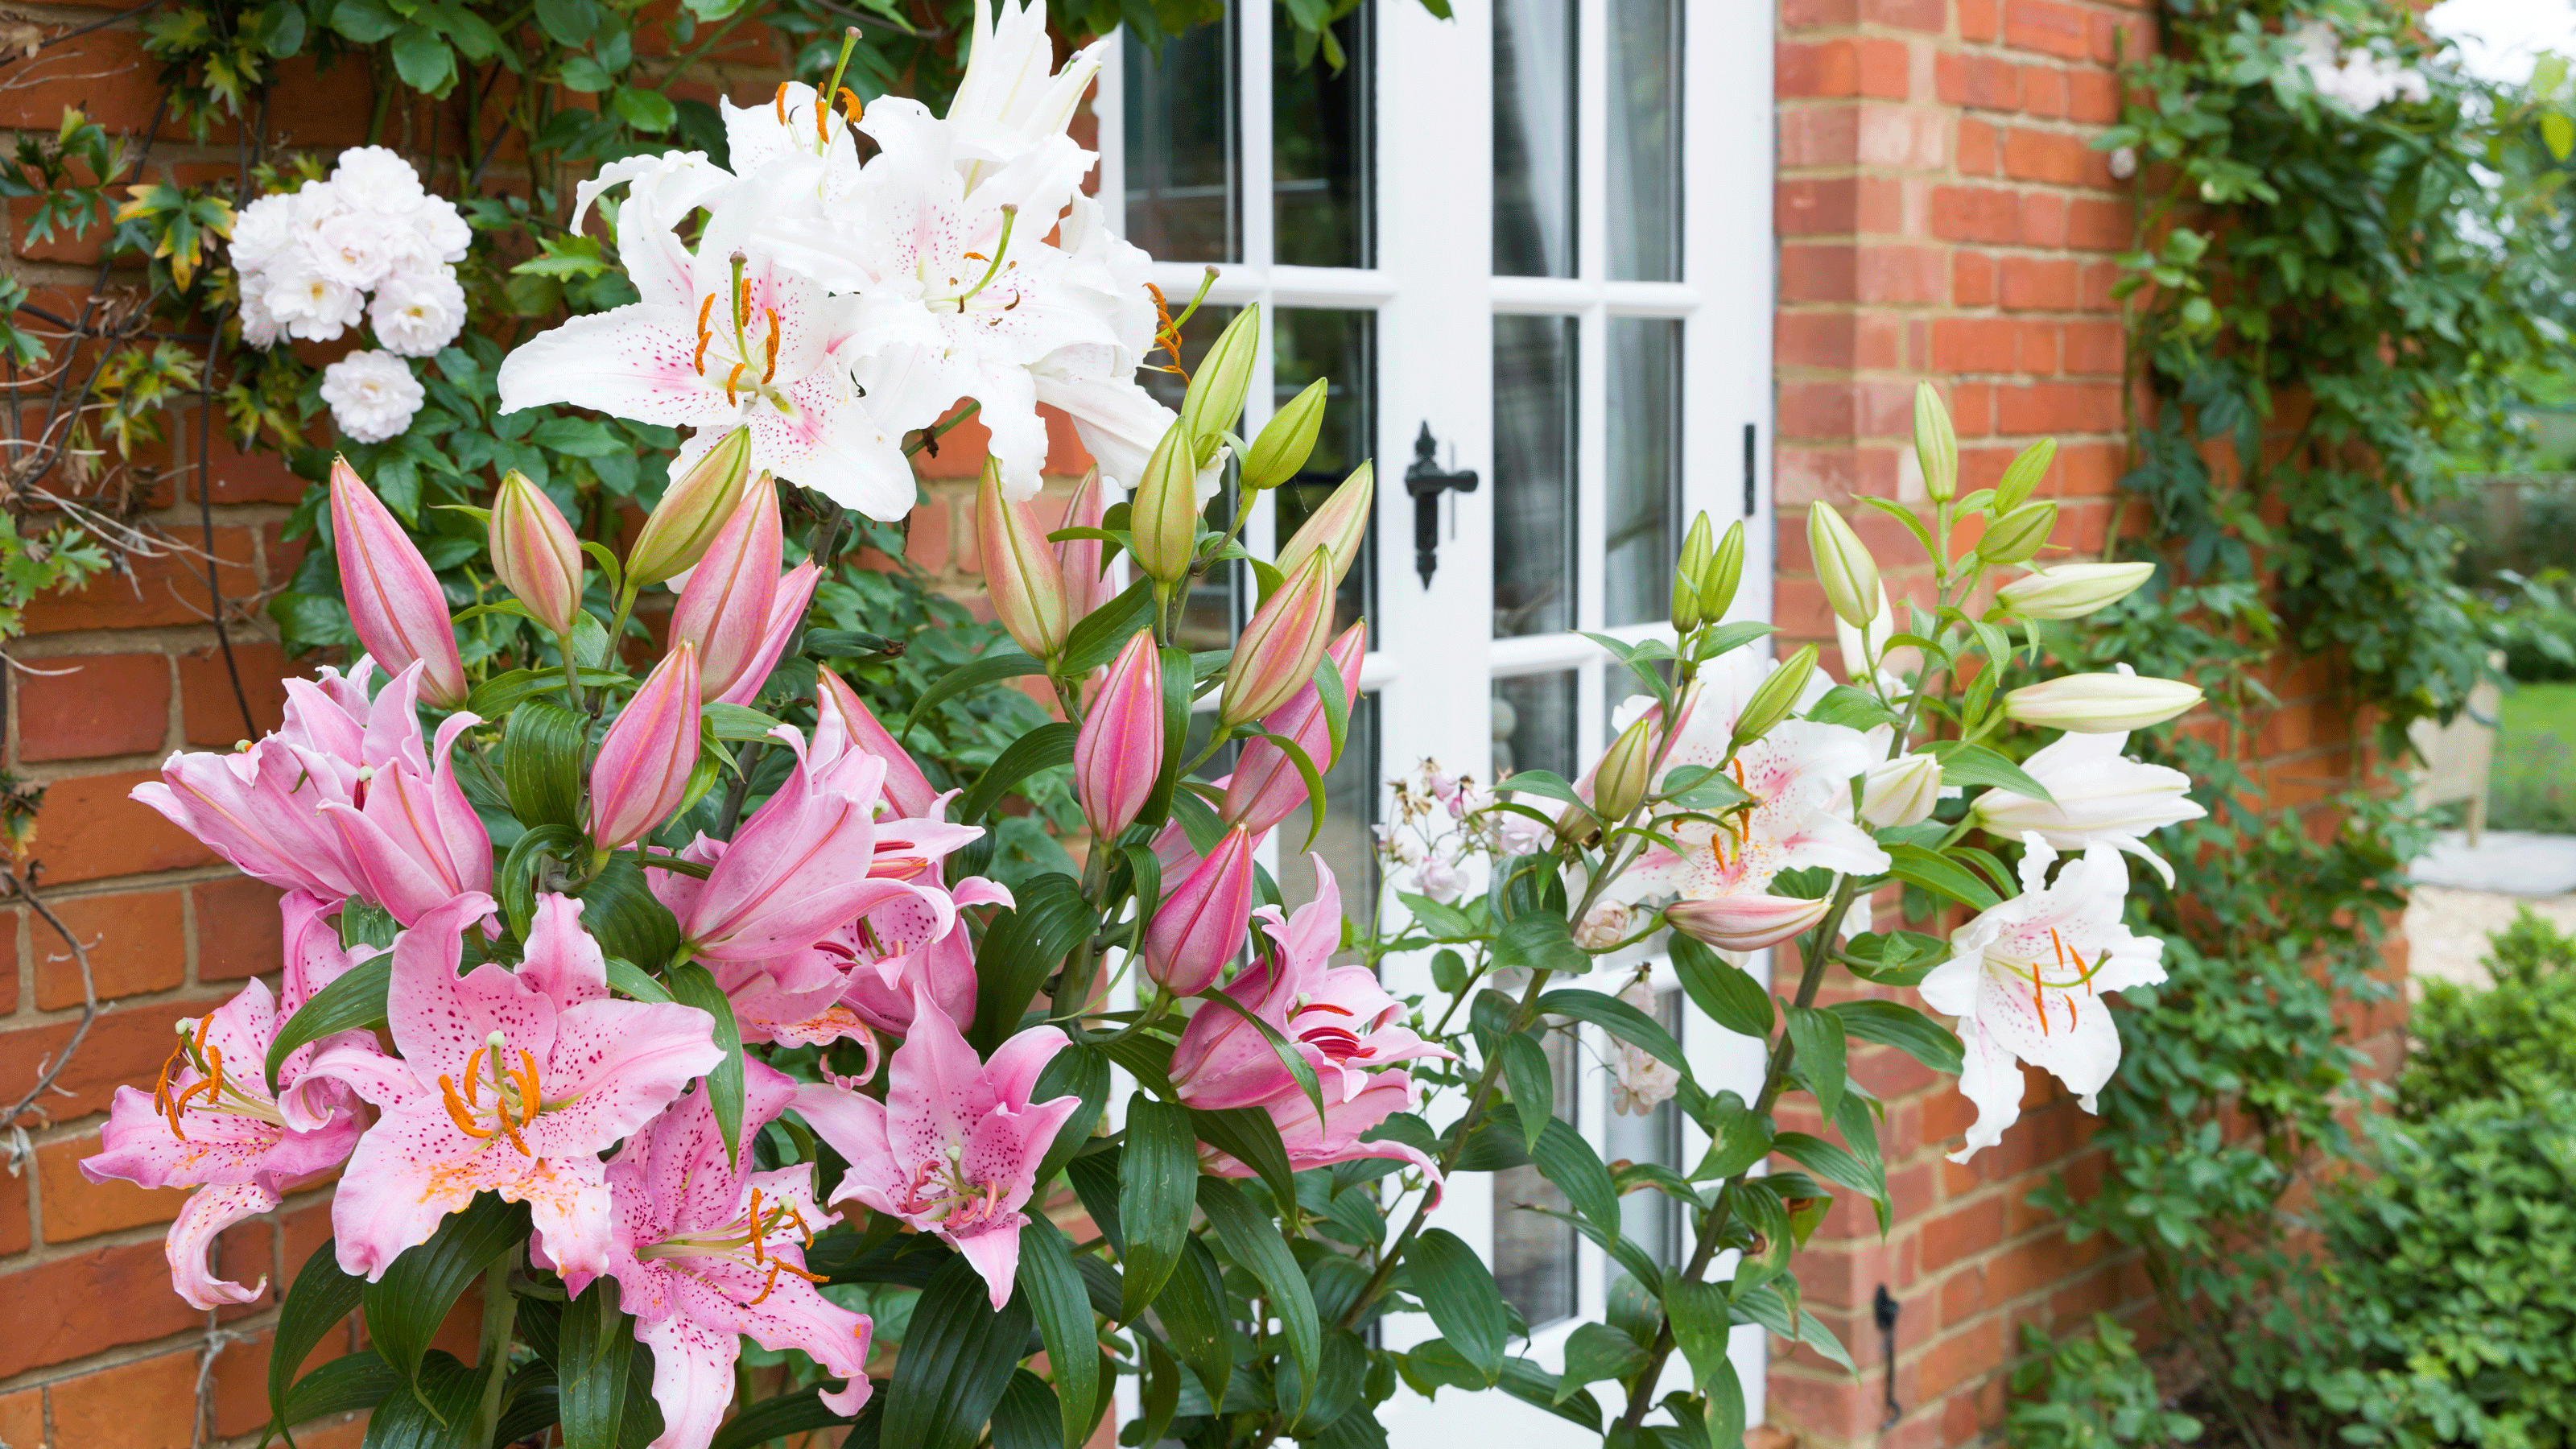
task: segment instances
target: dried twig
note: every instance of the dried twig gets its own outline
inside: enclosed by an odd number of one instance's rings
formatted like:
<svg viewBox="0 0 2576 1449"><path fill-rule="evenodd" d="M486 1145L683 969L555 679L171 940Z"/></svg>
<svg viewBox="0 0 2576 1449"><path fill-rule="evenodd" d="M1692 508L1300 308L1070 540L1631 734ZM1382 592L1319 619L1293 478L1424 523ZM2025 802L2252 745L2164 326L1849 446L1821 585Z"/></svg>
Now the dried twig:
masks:
<svg viewBox="0 0 2576 1449"><path fill-rule="evenodd" d="M83 995L83 1010L77 1027L61 1049L39 1062L39 1075L33 1087L1 1116L0 1123L15 1127L18 1119L51 1090L65 1096L74 1095L55 1087L55 1083L84 1040L98 1013L94 977L87 949L22 875L12 871L0 877L20 899L24 900L65 942L79 968ZM27 1150L23 1131L16 1133L10 1152L10 1170L15 1176L19 1159Z"/></svg>

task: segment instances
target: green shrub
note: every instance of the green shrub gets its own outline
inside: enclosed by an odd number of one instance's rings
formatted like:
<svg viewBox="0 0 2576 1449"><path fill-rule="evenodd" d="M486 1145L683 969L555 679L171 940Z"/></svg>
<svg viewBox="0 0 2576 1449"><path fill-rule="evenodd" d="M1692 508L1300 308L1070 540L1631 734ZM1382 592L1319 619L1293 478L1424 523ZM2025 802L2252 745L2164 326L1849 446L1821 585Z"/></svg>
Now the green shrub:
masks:
<svg viewBox="0 0 2576 1449"><path fill-rule="evenodd" d="M2106 1315L2096 1315L2094 1334L2053 1345L2033 1324L2022 1325L2023 1350L2038 1355L2015 1370L2010 1384L2015 1398L2007 1422L2008 1442L2016 1449L2114 1449L2118 1446L2161 1446L2198 1440L2203 1426L2194 1416L2165 1408L2152 1372L2136 1351L2133 1338Z"/></svg>
<svg viewBox="0 0 2576 1449"><path fill-rule="evenodd" d="M2525 907L2508 929L2492 934L2486 962L2494 985L2485 990L2468 990L2447 982L2429 981L2411 1020L2417 1041L2400 1084L2399 1103L2405 1116L2419 1121L2466 1102L2576 1095L2576 941Z"/></svg>

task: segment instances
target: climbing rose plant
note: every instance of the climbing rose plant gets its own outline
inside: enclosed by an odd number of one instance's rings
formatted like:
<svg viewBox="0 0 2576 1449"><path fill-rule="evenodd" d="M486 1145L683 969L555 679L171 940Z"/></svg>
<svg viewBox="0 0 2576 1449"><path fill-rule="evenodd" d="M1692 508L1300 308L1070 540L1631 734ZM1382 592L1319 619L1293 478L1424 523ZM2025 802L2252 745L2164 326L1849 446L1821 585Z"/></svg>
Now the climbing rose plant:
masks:
<svg viewBox="0 0 2576 1449"><path fill-rule="evenodd" d="M156 1083L120 1089L92 1176L195 1190L168 1235L174 1290L200 1309L255 1299L210 1261L222 1230L334 1168L333 1233L287 1288L271 1360L271 1427L369 1408L368 1443L737 1446L853 1422L887 1449L1076 1449L1137 1377L1124 1443L1375 1445L1390 1397L1496 1387L1611 1438L1732 1444L1744 1412L1726 1346L1736 1324L1842 1351L1799 1301L1793 1255L1840 1190L1888 1207L1871 1095L1845 1069L1849 1039L1888 1043L1961 1078L1979 1112L1960 1157L2001 1140L2036 1064L2090 1100L2118 1062L2109 992L2161 979L2161 945L2122 926L2128 854L2191 813L2180 774L2122 760L2123 736L2189 711L2196 689L2125 672L2041 677L2040 623L2088 614L2139 586L2147 567L2039 563L2056 522L2043 443L1991 487L1961 496L1947 420L1927 390L1919 413L1934 597L1898 608L1849 524L1820 506L1811 539L1854 679L1755 651L1768 626L1730 622L1745 542L1697 520L1674 573L1672 639L1612 648L1640 684L1611 746L1583 777L1428 778L1400 795L1415 838L1386 848L1422 889L1352 924L1323 860L1293 915L1261 860L1313 843L1358 680L1366 626L1333 632L1333 601L1373 518L1365 465L1253 574L1261 600L1233 649L1194 656L1174 642L1191 581L1238 558L1249 509L1304 466L1320 427L1321 383L1247 441L1230 432L1254 369L1259 311L1238 314L1168 412L1133 377L1179 328L1070 187L1091 162L1062 132L1096 53L1053 73L1042 11L1004 9L946 114L789 85L771 106L729 110L731 169L682 153L612 164L580 199L623 184L619 252L643 299L530 341L502 369L505 394L690 428L663 499L623 553L583 541L542 489L510 476L480 515L501 597L453 613L431 562L353 467L333 469L327 514L360 659L288 682L284 724L227 754L178 754L135 796L283 895L282 974L182 1028ZM901 440L962 394L995 424L975 519L995 611L1011 638L881 719L833 670L800 664L817 567L787 564L782 480L882 517L910 506ZM1550 1372L1484 1263L1432 1219L1454 1177L1533 1163L1638 1291ZM1677 1101L1707 1145L1696 1168L1605 1162L1555 1116L1544 1037L1591 1027L1614 1041L1626 1108ZM1037 681L1061 710L960 790L937 791L904 742L942 698L1013 677ZM1756 1094L1710 1090L1638 997L1570 983L1649 947L1668 953L1695 1007L1765 1052ZM995 807L1036 771L1068 767L1090 841L1076 869L988 879ZM1038 397L1073 410L1102 465L1052 534L1026 504L1043 448L1024 426ZM1850 930L1859 904L1899 883L1967 913L1951 936ZM1685 1205L1688 1257L1661 1263L1622 1233L1620 1197L1641 1191ZM469 671L459 626L504 614L553 644L525 668ZM647 668L610 647L650 585L676 586L667 644ZM472 1364L428 1345L466 1286L482 1282L482 1344ZM1369 965L1333 964L1356 941L1364 958L1427 958L1434 994L1396 997ZM357 1307L372 1346L297 1374L327 1329ZM1788 1093L1807 1093L1836 1141L1774 1124ZM744 1403L740 1371L786 1365L785 1393ZM1792 955L1795 987L1770 995L1755 952ZM1817 1007L1836 972L1891 991ZM1435 1336L1374 1334L1387 1315L1421 1313ZM1891 996L1912 987L1955 1031ZM2029 730L2062 732L2016 764Z"/></svg>

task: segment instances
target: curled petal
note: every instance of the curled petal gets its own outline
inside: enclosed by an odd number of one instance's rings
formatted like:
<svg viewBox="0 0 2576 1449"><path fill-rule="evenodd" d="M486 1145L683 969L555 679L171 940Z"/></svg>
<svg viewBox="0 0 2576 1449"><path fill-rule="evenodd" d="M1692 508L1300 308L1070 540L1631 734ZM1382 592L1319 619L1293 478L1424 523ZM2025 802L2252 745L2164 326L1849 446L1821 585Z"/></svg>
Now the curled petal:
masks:
<svg viewBox="0 0 2576 1449"><path fill-rule="evenodd" d="M248 1288L215 1277L209 1256L219 1235L234 1224L278 1207L281 1199L271 1190L253 1183L205 1186L190 1195L164 1241L174 1290L193 1307L203 1310L256 1301L268 1283L264 1274L257 1285Z"/></svg>

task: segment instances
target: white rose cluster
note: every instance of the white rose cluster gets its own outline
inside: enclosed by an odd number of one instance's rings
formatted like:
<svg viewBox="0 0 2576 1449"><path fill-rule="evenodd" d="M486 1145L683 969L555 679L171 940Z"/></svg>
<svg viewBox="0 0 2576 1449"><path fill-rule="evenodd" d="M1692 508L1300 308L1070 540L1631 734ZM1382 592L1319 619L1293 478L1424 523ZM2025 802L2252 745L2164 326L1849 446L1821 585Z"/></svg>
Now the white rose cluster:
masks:
<svg viewBox="0 0 2576 1449"><path fill-rule="evenodd" d="M2364 114L2391 100L2401 99L2420 104L2430 99L2430 84L2421 72L2376 56L2365 48L2340 48L2334 31L2322 24L2311 21L2296 32L2300 64L2318 93Z"/></svg>
<svg viewBox="0 0 2576 1449"><path fill-rule="evenodd" d="M271 348L283 338L332 342L363 321L371 326L381 350L356 353L326 369L323 393L343 434L368 443L400 435L421 403L422 389L400 358L432 356L458 336L465 319L465 298L453 264L464 257L471 236L467 224L451 201L427 191L411 165L392 149L368 145L343 151L330 177L259 198L240 210L229 250L240 282L240 316L244 339L253 347Z"/></svg>

